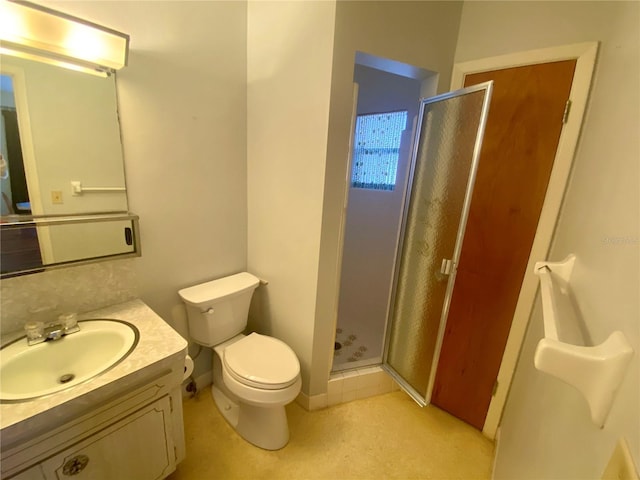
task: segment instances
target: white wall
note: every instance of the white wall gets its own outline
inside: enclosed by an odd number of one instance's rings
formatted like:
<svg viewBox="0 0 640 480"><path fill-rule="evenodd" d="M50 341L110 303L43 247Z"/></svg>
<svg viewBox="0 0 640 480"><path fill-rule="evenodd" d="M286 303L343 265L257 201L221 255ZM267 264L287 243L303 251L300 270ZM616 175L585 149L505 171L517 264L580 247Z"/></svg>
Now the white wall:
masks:
<svg viewBox="0 0 640 480"><path fill-rule="evenodd" d="M166 320L184 333L184 309L177 293L180 288L243 270L246 266L246 2L146 2L65 1L45 3L51 7L132 35L129 65L117 75L117 81L130 209L141 217L142 257L134 261L140 297ZM210 357L203 355L196 369L210 369ZM84 277L80 274L72 281L81 283Z"/></svg>
<svg viewBox="0 0 640 480"><path fill-rule="evenodd" d="M640 465L639 326L639 199L638 192L640 147L638 139L639 123L639 35L640 5L634 2L470 2L464 4L456 61L464 61L500 54L566 44L598 40L602 42L588 109L574 166L549 258L561 261L569 252L577 255L577 263L571 280L578 305L593 341L600 344L614 330L622 330L636 352L603 430L591 424L585 400L571 387L533 368L533 353L542 333L542 321L539 303L534 310L503 417L495 471L495 478L599 478L619 436L627 439L636 463Z"/></svg>
<svg viewBox="0 0 640 480"><path fill-rule="evenodd" d="M254 297L251 328L282 339L294 349L300 359L304 392L309 388L316 293L323 190L326 153L335 5L334 1L284 2L250 1L248 5L247 77L248 111L247 159L248 169L248 267L251 272L269 281L269 285L259 289Z"/></svg>
<svg viewBox="0 0 640 480"><path fill-rule="evenodd" d="M448 90L462 6L461 2L412 2L376 1L370 2L338 2L336 10L335 43L333 53L330 117L325 176L320 256L313 350L313 366L310 391L312 395L325 393L333 354L337 309L340 248L342 237L340 229L346 183L346 170L353 98L353 71L356 51L394 60L440 74L438 91Z"/></svg>

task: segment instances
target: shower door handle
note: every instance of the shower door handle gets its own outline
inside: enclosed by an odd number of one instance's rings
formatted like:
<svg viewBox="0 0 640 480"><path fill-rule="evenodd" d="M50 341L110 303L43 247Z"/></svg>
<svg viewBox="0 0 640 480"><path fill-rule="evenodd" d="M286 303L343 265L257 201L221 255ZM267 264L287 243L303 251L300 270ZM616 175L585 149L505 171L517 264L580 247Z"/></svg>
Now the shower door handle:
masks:
<svg viewBox="0 0 640 480"><path fill-rule="evenodd" d="M444 275L450 275L453 263L452 260L447 259L443 259L442 262L441 266L440 273Z"/></svg>

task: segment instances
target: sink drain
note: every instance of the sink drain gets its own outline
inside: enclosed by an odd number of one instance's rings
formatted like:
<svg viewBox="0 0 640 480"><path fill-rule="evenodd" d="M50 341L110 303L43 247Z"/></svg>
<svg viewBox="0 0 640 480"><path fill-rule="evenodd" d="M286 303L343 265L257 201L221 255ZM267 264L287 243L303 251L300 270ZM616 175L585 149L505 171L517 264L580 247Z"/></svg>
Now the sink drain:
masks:
<svg viewBox="0 0 640 480"><path fill-rule="evenodd" d="M62 384L67 383L71 381L75 378L75 375L70 373L69 374L65 374L60 377L58 381Z"/></svg>

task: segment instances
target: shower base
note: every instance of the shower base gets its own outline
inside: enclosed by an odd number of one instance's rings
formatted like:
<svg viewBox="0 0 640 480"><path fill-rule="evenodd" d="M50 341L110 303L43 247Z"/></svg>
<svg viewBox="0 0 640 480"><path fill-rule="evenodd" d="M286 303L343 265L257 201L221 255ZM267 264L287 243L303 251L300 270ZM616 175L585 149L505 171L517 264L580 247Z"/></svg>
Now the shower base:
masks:
<svg viewBox="0 0 640 480"><path fill-rule="evenodd" d="M339 325L336 331L335 345L332 371L339 371L357 368L372 365L379 365L382 360L382 339L378 339L373 333L368 331L361 326L355 328L348 326L343 327Z"/></svg>

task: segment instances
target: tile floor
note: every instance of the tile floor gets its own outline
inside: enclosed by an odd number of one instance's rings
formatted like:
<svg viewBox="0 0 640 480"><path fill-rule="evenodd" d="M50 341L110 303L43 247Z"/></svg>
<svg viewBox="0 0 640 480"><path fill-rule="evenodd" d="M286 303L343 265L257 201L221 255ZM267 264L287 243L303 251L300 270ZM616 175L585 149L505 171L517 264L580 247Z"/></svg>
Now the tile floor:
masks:
<svg viewBox="0 0 640 480"><path fill-rule="evenodd" d="M250 445L235 433L215 408L209 387L192 399L185 399L184 408L187 457L168 480L238 479L490 479L494 445L478 431L435 407L420 408L403 392L399 391L337 405L318 411L308 412L294 402L287 407L291 436L289 444L279 451L269 452Z"/></svg>

